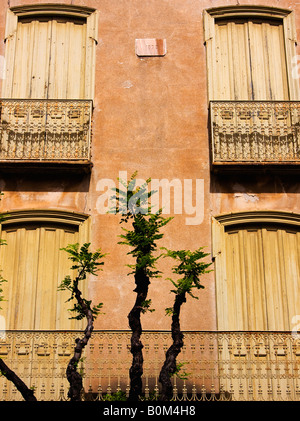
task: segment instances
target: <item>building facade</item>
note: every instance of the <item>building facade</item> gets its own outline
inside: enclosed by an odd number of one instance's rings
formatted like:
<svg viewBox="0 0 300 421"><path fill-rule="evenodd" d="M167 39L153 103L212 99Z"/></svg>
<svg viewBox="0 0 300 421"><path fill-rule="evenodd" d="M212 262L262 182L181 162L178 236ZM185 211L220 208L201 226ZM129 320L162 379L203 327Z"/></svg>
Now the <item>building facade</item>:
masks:
<svg viewBox="0 0 300 421"><path fill-rule="evenodd" d="M182 311L181 324L185 334L185 346L179 358L187 364L188 380L174 378L174 396L186 399L299 399L300 340L297 327L300 323L300 184L299 180L300 144L299 49L300 11L298 2L291 0L276 2L204 0L199 1L77 0L73 2L3 0L0 15L1 92L0 189L4 194L0 206L5 218L0 236L8 243L0 249L1 270L5 279L3 313L5 327L0 353L36 391L39 399L63 399L66 395L65 369L80 323L68 319L66 297L56 289L69 270L70 263L61 248L68 244L90 242L93 250L100 248L109 255L99 276L89 278L84 291L91 300L104 303L104 314L98 318L84 364L86 396L98 400L106 393L128 389L128 369L131 361L127 315L134 302L134 279L128 275L128 249L118 244L121 228L119 215L107 214L109 189L136 171L141 180L152 178L161 193L159 203L173 219L165 228L161 245L173 249L195 249L201 246L209 253L213 271L203 277L204 290L199 291L198 300L189 299ZM158 393L159 368L170 339L170 319L163 310L173 304L169 281L170 267L164 259L158 265L164 277L152 280L148 294L155 312L142 315L145 367L144 376L145 394ZM1 399L19 399L17 391L2 378Z"/></svg>

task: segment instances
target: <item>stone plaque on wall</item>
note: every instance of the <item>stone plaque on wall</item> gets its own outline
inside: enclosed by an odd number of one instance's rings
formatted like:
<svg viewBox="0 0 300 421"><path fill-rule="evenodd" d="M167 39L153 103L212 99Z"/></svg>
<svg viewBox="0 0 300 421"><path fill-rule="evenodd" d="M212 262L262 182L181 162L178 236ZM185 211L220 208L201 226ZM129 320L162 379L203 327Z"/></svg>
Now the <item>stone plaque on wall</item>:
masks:
<svg viewBox="0 0 300 421"><path fill-rule="evenodd" d="M147 38L143 39L136 39L135 42L135 47L136 55L139 56L163 56L167 53L166 41L165 39Z"/></svg>

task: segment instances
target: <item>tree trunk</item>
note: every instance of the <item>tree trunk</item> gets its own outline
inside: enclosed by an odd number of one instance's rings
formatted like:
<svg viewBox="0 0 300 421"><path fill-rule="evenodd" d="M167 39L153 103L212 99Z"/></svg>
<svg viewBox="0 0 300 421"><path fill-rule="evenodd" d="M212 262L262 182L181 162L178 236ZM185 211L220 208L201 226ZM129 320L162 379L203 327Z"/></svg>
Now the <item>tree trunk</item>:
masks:
<svg viewBox="0 0 300 421"><path fill-rule="evenodd" d="M172 322L171 329L172 336L173 342L167 351L165 361L161 369L159 377L159 381L162 385L161 400L164 401L170 401L172 397L173 393L172 386L171 377L176 371L177 366L176 359L180 352L183 346L183 340L184 336L181 331L180 326L180 313L181 305L186 301L185 292L176 296L173 308Z"/></svg>
<svg viewBox="0 0 300 421"><path fill-rule="evenodd" d="M33 390L28 388L24 382L10 369L8 367L2 359L0 357L0 370L3 375L16 386L17 390L21 393L25 401L37 401L37 400L34 395L34 391Z"/></svg>
<svg viewBox="0 0 300 421"><path fill-rule="evenodd" d="M135 277L136 289L133 291L137 293L136 300L134 306L128 315L129 325L132 331L131 340L131 352L133 357L131 366L129 371L130 379L130 384L129 401L138 401L142 391L143 358L143 352L142 354L143 345L140 339L142 332L141 318L142 304L146 299L150 282L148 276L142 270L136 272Z"/></svg>
<svg viewBox="0 0 300 421"><path fill-rule="evenodd" d="M78 373L77 368L84 348L87 344L91 336L93 329L93 316L92 311L88 308L84 302L81 297L81 293L78 289L75 295L78 302L82 307L86 316L87 320L87 326L84 332L84 335L82 339L78 338L75 340L76 344L74 350L74 354L69 363L66 371L67 379L70 385L68 395L71 401L81 401L81 392L83 388L82 376Z"/></svg>

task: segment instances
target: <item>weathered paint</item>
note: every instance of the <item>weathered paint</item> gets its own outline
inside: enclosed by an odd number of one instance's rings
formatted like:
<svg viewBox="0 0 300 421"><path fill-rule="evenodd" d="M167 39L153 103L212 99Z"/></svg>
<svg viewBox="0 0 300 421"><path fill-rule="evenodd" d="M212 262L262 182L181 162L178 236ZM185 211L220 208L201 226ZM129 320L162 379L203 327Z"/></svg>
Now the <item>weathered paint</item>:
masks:
<svg viewBox="0 0 300 421"><path fill-rule="evenodd" d="M227 5L237 5L236 1L214 1L178 0L166 1L154 0L143 2L136 0L81 0L71 4L93 7L99 10L98 44L96 48L96 66L92 148L93 169L90 176L57 175L18 175L1 173L0 184L5 195L1 203L2 210L38 208L51 208L82 212L91 215L91 239L93 248L101 247L104 252L110 253L99 279L90 281L90 297L97 302L104 301L104 316L99 317L96 327L100 329L124 329L128 328L127 315L134 301L134 283L132 277L128 277L125 265L128 261L126 246L116 245L121 231L118 217L110 215L99 215L95 206L100 193L96 188L98 181L103 178L116 180L120 171L127 171L129 176L137 169L140 178L175 179L204 179L205 197L204 222L198 226L185 226L185 215L176 215L174 220L164 229L165 236L161 244L170 248L195 248L203 245L211 252L211 217L219 214L247 210L263 210L268 209L298 212L300 186L297 175L279 174L259 171L250 175L242 170L232 175L214 174L210 173L208 126L208 106L205 47L203 33L203 9ZM203 282L206 288L199 293L199 300L188 299L188 304L182 309L182 329L187 330L208 330L216 328L215 273L209 273ZM143 328L148 329L169 329L170 321L164 314L164 308L171 305L170 283L164 279L170 275L170 267L163 261L158 267L166 271L162 279L152 280L149 292L155 312L143 316ZM138 58L135 53L135 38L152 38L167 39L168 53L163 57ZM262 2L267 6L275 6L294 10L298 35L300 30L300 4L295 1L268 1ZM4 39L5 19L7 2L3 2L0 17L0 38ZM261 1L239 1L239 4L261 4ZM10 0L11 7L23 4L18 0ZM43 3L43 1L28 0L27 4ZM0 47L0 54L4 54L4 43ZM62 3L58 0L51 3Z"/></svg>

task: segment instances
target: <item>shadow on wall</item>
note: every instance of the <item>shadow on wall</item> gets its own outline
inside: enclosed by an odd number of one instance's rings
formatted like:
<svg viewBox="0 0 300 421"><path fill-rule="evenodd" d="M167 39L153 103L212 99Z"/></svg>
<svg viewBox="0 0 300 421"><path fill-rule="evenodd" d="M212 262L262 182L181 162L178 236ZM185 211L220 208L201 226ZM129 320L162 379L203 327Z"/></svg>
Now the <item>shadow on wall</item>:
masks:
<svg viewBox="0 0 300 421"><path fill-rule="evenodd" d="M42 171L23 174L14 173L2 174L0 172L0 190L6 191L41 192L57 191L62 192L88 192L90 188L90 180L91 174L87 173L65 172L62 176L56 169L51 172L42 172Z"/></svg>
<svg viewBox="0 0 300 421"><path fill-rule="evenodd" d="M243 173L243 168L240 172L230 173L212 173L210 183L210 193L246 193L244 192L256 194L265 193L276 194L280 193L287 194L293 194L300 193L300 176L298 173L290 174L277 173L277 174L267 170L261 170L257 169L257 172L252 171L251 173L247 172Z"/></svg>

